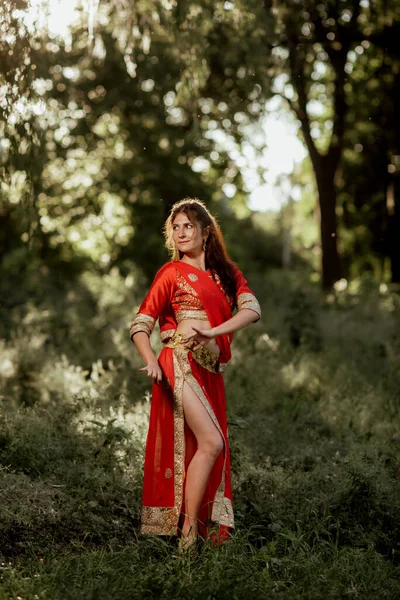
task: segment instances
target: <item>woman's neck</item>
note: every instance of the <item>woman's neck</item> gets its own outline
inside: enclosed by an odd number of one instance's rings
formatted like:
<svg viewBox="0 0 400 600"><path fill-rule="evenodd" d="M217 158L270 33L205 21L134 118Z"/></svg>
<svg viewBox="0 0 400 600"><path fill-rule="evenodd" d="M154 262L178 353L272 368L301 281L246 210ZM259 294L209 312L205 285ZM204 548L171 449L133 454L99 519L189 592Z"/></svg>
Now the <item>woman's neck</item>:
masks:
<svg viewBox="0 0 400 600"><path fill-rule="evenodd" d="M197 257L191 257L185 254L183 256L180 260L185 263L198 269L201 271L206 271L205 257L205 253L201 253L203 254Z"/></svg>

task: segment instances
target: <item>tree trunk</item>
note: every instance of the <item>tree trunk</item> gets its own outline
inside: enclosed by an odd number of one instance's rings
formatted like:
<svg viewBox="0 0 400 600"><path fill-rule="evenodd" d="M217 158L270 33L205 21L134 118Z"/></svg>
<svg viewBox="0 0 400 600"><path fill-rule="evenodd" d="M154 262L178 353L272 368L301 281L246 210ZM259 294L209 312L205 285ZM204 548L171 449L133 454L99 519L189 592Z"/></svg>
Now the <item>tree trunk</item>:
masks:
<svg viewBox="0 0 400 600"><path fill-rule="evenodd" d="M301 76L297 86L301 108L297 115L301 123L301 127L309 153L317 184L320 210L320 223L322 258L322 286L325 291L331 290L335 282L341 278L342 271L337 242L336 194L335 179L336 172L340 161L342 149L344 120L346 109L346 105L343 98L343 83L337 88L335 108L335 124L336 134L332 137L328 153L323 155L319 152L312 138L309 118L306 109L307 104L305 92L305 87L299 87L303 81Z"/></svg>
<svg viewBox="0 0 400 600"><path fill-rule="evenodd" d="M397 170L393 177L393 201L394 199L393 213L389 218L389 230L390 234L389 243L389 253L391 265L391 279L392 283L400 283L400 179L399 166L397 165ZM394 80L394 92L393 97L395 124L395 155L400 157L400 74L397 73Z"/></svg>
<svg viewBox="0 0 400 600"><path fill-rule="evenodd" d="M387 232L387 240L388 254L391 265L391 283L400 283L400 218L399 214L395 212L394 214L389 216Z"/></svg>
<svg viewBox="0 0 400 600"><path fill-rule="evenodd" d="M322 168L322 172L316 173L320 211L320 225L321 237L322 259L322 285L324 290L329 291L333 286L336 281L340 279L342 274L337 242L336 194L333 174Z"/></svg>

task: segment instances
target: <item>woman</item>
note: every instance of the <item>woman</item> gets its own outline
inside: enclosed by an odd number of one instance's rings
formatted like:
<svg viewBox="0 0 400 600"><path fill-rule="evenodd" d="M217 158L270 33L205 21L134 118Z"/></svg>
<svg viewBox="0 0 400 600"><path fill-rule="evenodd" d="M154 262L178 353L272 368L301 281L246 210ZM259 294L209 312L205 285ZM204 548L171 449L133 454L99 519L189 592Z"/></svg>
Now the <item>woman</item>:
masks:
<svg viewBox="0 0 400 600"><path fill-rule="evenodd" d="M159 270L147 295L141 305L130 330L131 337L146 365L141 370L153 379L151 411L145 458L141 532L162 535L181 535L180 548L188 548L196 541L198 533L209 536L211 527L218 528L212 534L217 541L223 540L234 526L224 385L221 373L230 358L230 346L233 332L260 319L260 307L242 274L228 256L219 226L200 200L187 198L174 205L164 227L167 246L173 258ZM157 360L148 339L158 317L161 337L165 345ZM232 317L232 311L236 306L239 311Z"/></svg>

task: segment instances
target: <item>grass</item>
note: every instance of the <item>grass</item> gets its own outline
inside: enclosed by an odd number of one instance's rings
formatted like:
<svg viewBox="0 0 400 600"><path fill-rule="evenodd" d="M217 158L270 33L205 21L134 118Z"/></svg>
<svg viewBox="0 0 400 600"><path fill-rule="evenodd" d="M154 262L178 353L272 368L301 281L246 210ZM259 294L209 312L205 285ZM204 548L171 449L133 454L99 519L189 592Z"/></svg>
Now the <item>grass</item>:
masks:
<svg viewBox="0 0 400 600"><path fill-rule="evenodd" d="M400 323L398 298L367 281L339 293L335 298L321 299L318 292L281 273L271 273L255 287L263 308L263 321L236 334L233 359L226 376L235 507L236 531L229 543L217 548L204 544L195 562L177 556L175 540L143 536L138 533L143 453L149 406L149 383L136 375L140 363L124 331L131 311L132 293L115 274L98 296L95 278L85 282L92 296L102 298L91 318L88 305L75 315L71 336L53 338L48 313L39 304L13 316L12 321L29 323L22 331L17 325L3 332L1 374L3 412L0 421L0 599L122 599L126 598L203 599L267 598L320 600L345 598L380 599L400 597L400 457ZM93 347L98 331L96 323L107 327ZM84 337L84 345L78 349L76 332Z"/></svg>

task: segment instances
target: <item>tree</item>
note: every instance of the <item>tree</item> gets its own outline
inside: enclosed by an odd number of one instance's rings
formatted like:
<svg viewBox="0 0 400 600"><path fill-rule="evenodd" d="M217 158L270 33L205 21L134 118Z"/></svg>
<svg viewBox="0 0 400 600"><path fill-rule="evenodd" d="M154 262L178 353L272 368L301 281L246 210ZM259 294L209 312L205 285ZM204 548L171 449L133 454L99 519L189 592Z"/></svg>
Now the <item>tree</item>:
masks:
<svg viewBox="0 0 400 600"><path fill-rule="evenodd" d="M32 60L32 46L38 42L37 35L28 30L24 17L29 7L29 0L4 0L0 8L0 170L2 182L0 189L0 256L4 256L15 247L21 244L21 235L27 234L27 242L32 239L31 217L35 209L34 195L31 185L35 183L35 177L27 181L26 174L31 164L35 164L39 173L41 167L38 162L32 137L33 133L30 124L35 93L34 84L36 77L36 65Z"/></svg>
<svg viewBox="0 0 400 600"><path fill-rule="evenodd" d="M391 45L386 40L390 28L392 34L389 39L397 40L393 25L399 17L399 4L388 0L365 2L361 0L329 0L323 3L318 0L309 0L305 2L290 1L273 4L267 0L264 4L269 14L271 10L276 15L276 24L274 28L276 49L272 54L275 59L275 80L286 73L286 80L278 91L285 99L298 118L313 167L318 193L320 212L322 259L322 284L325 289L330 289L343 272L339 256L338 245L337 199L340 168L346 135L357 128L356 113L352 113L352 119L348 119L353 90L357 85L357 64L359 57L370 44L380 42L381 47ZM385 61L389 70L393 64L396 55L392 52L392 60ZM396 85L388 93L395 98ZM374 53L368 53L368 57L374 61Z"/></svg>
<svg viewBox="0 0 400 600"><path fill-rule="evenodd" d="M400 27L400 7L390 3L386 3L380 30L371 35L371 41L380 51L382 55L382 80L385 97L390 98L391 102L382 110L382 135L385 147L384 155L386 159L385 195L387 214L387 225L385 235L385 249L391 263L391 279L393 283L400 283L400 49L399 45Z"/></svg>
<svg viewBox="0 0 400 600"><path fill-rule="evenodd" d="M231 143L241 146L249 126L259 121L265 111L265 101L278 92L288 103L298 119L309 152L319 196L323 287L328 290L344 271L339 259L337 212L346 208L338 205L338 192L345 190L340 177L346 166L342 153L358 134L357 123L369 117L356 111L357 78L361 72L374 73L372 52L359 55L384 28L388 1L366 3L361 0L288 1L275 5L257 0L226 2L215 0L158 3L151 0L133 4L127 0L102 1L97 20L93 12L88 21L78 26L66 44L45 39L29 46L29 59L36 66L37 90L47 110L22 122L10 137L16 149L23 145L37 154L14 152L13 159L21 172L27 172L34 183L35 210L30 212L37 242L43 253L59 250L65 258L79 251L96 261L101 257L122 264L128 257L145 255L159 263L159 228L172 202L187 194L201 196L222 212L228 206L222 190L228 182L236 192L229 205L244 208L245 194L240 171L214 133L218 132ZM119 218L106 220L111 204ZM154 236L145 235L149 227L157 232ZM345 222L350 229L356 222L350 218ZM359 168L349 162L349 170Z"/></svg>
<svg viewBox="0 0 400 600"><path fill-rule="evenodd" d="M300 4L296 2L280 2L275 11L277 20L276 33L276 45L285 51L277 57L283 57L285 66L281 58L276 65L280 70L284 65L287 76L287 83L281 93L297 116L313 167L317 186L320 211L320 222L322 257L322 286L329 290L342 274L338 250L337 238L338 230L336 212L336 201L337 195L335 181L342 154L347 108L345 86L347 75L346 71L349 50L358 38L358 20L361 8L359 0L340 2L333 1L322 3L312 0ZM325 124L331 128L330 134L325 131L320 137L315 123L310 115L312 101L321 102L325 107ZM266 8L270 11L271 5L266 1Z"/></svg>
<svg viewBox="0 0 400 600"><path fill-rule="evenodd" d="M338 203L341 214L342 244L346 273L354 276L367 270L384 279L390 278L394 282L399 281L400 240L398 172L398 156L400 152L399 54L398 43L400 16L400 7L394 3L387 2L381 5L376 3L361 43L350 53L352 73L346 84L348 111L347 125L344 140L344 153L337 179ZM390 269L387 263L386 257L390 258Z"/></svg>
<svg viewBox="0 0 400 600"><path fill-rule="evenodd" d="M259 79L252 65L252 47L259 42L250 38L257 16L224 8L224 2L186 3L184 7L173 3L158 4L150 1L132 5L124 0L101 3L98 18L93 14L76 27L66 42L49 38L43 30L28 40L27 48L35 79L34 90L41 109L36 110L32 94L27 105L29 109L3 136L15 150L4 159L10 178L15 171L26 184L13 204L4 197L5 212L16 226L5 229L3 250L24 248L28 239L30 249L47 262L60 259L70 261L79 255L107 268L116 263L126 273L134 260L150 273L166 256L160 244L160 230L171 203L187 195L199 196L223 215L228 207L223 189L226 183L234 185L237 193L230 205L246 207L240 170L210 134L217 124L240 144L242 122L257 119L246 110L260 93ZM223 43L226 48L223 70L232 72L218 89L210 73L210 66ZM250 41L238 46L235 40L241 33Z"/></svg>

